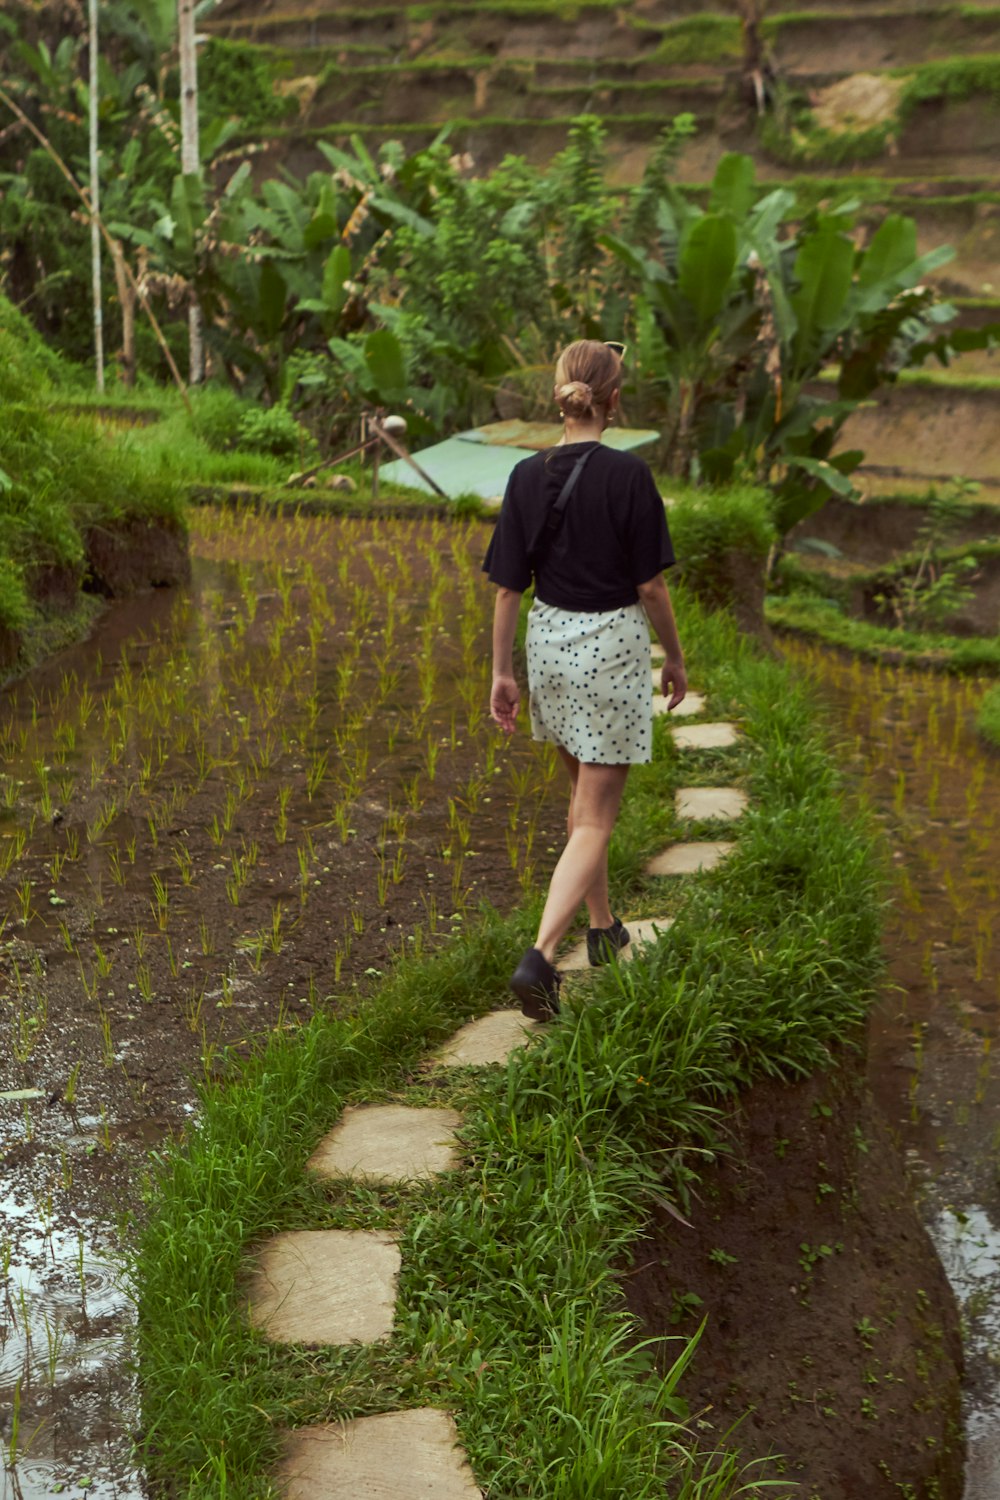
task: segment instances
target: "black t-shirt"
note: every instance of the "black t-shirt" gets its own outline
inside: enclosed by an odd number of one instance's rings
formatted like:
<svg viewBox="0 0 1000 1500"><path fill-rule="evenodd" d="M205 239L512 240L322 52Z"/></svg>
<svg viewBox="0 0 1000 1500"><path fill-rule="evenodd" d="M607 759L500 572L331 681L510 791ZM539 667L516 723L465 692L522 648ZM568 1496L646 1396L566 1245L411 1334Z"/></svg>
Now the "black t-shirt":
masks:
<svg viewBox="0 0 1000 1500"><path fill-rule="evenodd" d="M675 562L662 500L646 463L634 454L588 443L572 443L538 453L519 462L510 475L500 515L483 566L493 583L522 593L534 580L539 601L573 611L606 611L637 602L637 585L647 582ZM544 541L549 512L580 454L593 445L596 449L583 469L570 496L558 532L548 541Z"/></svg>

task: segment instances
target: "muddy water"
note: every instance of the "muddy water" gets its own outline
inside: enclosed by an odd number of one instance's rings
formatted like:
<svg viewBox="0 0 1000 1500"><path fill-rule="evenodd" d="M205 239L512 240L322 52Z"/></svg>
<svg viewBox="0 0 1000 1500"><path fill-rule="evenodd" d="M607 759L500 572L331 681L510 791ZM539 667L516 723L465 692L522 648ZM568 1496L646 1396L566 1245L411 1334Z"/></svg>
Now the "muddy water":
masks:
<svg viewBox="0 0 1000 1500"><path fill-rule="evenodd" d="M974 731L975 713L988 682L852 662L809 646L784 642L790 662L809 672L820 687L847 764L883 827L893 867L885 938L888 984L871 1032L870 1083L909 1160L923 1215L962 1310L966 1358L965 1413L968 1441L965 1500L996 1500L1000 1493L1000 985L1000 754L986 750Z"/></svg>
<svg viewBox="0 0 1000 1500"><path fill-rule="evenodd" d="M135 1309L119 1267L140 1203L146 1151L191 1121L197 1079L225 1072L227 1052L370 985L406 944L444 938L481 899L508 910L534 872L553 858L564 813L547 764L524 739L503 751L486 717L491 600L478 572L485 537L479 528L206 515L196 517L192 587L113 608L93 635L0 696L0 1500L38 1500L56 1493L130 1499L145 1493L131 1447L140 1419L130 1355Z"/></svg>

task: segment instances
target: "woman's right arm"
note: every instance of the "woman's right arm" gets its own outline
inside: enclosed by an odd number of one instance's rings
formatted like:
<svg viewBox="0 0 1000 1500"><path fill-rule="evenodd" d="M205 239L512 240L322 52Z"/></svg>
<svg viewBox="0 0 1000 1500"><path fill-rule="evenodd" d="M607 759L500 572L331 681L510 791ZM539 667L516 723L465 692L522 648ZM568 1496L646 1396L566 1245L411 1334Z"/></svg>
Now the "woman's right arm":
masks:
<svg viewBox="0 0 1000 1500"><path fill-rule="evenodd" d="M665 653L665 660L661 676L661 689L663 697L668 699L668 708L673 709L683 700L687 691L687 679L682 649L680 644L667 585L661 572L644 583L636 586L640 601Z"/></svg>
<svg viewBox="0 0 1000 1500"><path fill-rule="evenodd" d="M513 651L522 594L514 589L500 586L496 594L493 631L493 676L490 701L491 718L509 735L514 732L520 703L520 692L513 672Z"/></svg>

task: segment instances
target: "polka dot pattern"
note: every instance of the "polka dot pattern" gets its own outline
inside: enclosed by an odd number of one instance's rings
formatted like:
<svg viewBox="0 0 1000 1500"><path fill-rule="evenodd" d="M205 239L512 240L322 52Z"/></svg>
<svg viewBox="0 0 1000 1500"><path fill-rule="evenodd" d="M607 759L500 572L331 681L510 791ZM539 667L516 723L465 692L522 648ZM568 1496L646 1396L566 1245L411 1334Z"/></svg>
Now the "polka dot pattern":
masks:
<svg viewBox="0 0 1000 1500"><path fill-rule="evenodd" d="M575 612L535 600L529 613L526 643L531 727L534 739L559 744L586 764L632 764L652 760L652 713L650 647L647 618L639 602L607 611Z"/></svg>

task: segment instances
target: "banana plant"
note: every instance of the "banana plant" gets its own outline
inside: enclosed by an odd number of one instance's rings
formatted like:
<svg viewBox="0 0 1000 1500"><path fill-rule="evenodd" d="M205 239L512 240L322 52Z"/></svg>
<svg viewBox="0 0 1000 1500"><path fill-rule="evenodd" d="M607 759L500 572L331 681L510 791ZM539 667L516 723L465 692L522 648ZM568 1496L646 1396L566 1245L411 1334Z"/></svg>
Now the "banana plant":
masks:
<svg viewBox="0 0 1000 1500"><path fill-rule="evenodd" d="M627 271L636 291L631 330L636 348L635 383L652 387L664 405L671 462L676 472L723 482L739 475L770 483L775 493L777 524L783 533L832 494L853 495L850 474L863 455L835 450L843 424L863 399L907 364L923 359L933 329L954 314L919 283L953 254L947 247L918 257L914 222L900 215L888 215L865 249L854 243L854 203L811 213L796 223L794 195L782 189L760 196L750 158L734 152L721 159L704 209L668 185L662 193L657 219L656 254L649 254L611 235L601 241ZM832 392L816 383L827 370L836 376Z"/></svg>

